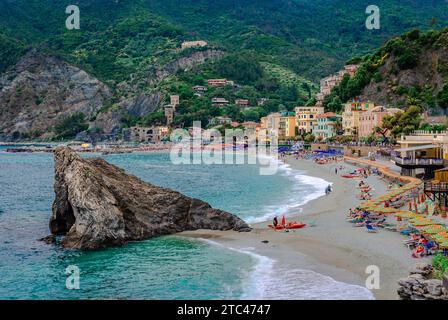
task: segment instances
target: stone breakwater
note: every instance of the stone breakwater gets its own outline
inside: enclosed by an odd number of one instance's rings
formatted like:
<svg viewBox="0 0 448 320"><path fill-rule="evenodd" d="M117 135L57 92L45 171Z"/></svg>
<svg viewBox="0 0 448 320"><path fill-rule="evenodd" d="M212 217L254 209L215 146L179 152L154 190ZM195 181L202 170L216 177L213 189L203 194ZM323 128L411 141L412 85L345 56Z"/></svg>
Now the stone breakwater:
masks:
<svg viewBox="0 0 448 320"><path fill-rule="evenodd" d="M212 208L209 204L200 200L191 198L169 189L159 187L145 182L100 158L94 158L84 159L71 149L62 147L56 149L54 153L55 163L55 183L54 188L56 196L53 205L53 214L50 221L50 229L53 236L44 240L49 241L55 240L55 236L63 236L62 245L69 248L86 249L96 249L111 246L120 246L127 242L147 239L158 236L172 234L184 231L201 229L247 231L251 230L245 222L233 214L217 209Z"/></svg>
<svg viewBox="0 0 448 320"><path fill-rule="evenodd" d="M433 268L430 264L420 264L410 271L410 275L406 278L398 280L400 286L397 291L400 297L405 300L448 300L448 279L446 275L443 280L432 278Z"/></svg>

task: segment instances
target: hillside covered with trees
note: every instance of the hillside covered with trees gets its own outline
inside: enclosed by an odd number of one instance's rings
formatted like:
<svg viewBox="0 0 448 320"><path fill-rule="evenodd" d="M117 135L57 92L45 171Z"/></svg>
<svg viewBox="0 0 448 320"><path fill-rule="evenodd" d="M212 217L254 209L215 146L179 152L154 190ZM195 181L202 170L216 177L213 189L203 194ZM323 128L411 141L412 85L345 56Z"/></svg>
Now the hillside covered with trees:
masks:
<svg viewBox="0 0 448 320"><path fill-rule="evenodd" d="M401 108L411 105L418 106L432 114L445 114L448 108L448 29L435 31L421 32L416 29L390 40L374 53L358 59L352 59L360 64L357 74L353 78L345 77L339 86L335 87L330 95L326 97L324 103L328 110L335 111L341 111L342 103L354 98L358 98L362 100L370 100L376 103Z"/></svg>
<svg viewBox="0 0 448 320"><path fill-rule="evenodd" d="M380 64L387 63L385 54L401 56L396 64L404 68L415 63L419 48L409 47L407 41L416 41L414 31L401 38L404 43L389 44L377 54L370 54L388 39L416 28L421 30L436 29L447 26L448 10L444 0L421 1L380 0L375 3L381 9L381 29L369 30L365 27L367 0L354 0L349 3L341 0L225 0L221 1L199 0L176 1L172 0L81 0L77 1L27 0L6 0L0 2L0 72L3 76L2 84L17 83L11 74L22 74L22 70L11 71L31 48L85 71L107 87L111 93L94 101L95 108L82 121L82 125L74 124L73 129L84 129L88 121L89 132L110 134L135 124L150 125L164 122L162 106L169 102L169 94L181 95L181 101L174 120L174 125L189 126L194 119L208 123L211 118L222 115L237 121L256 121L269 112L293 110L294 106L308 104L317 91L319 79L339 69L354 56L364 57L353 61L364 63L358 74L353 80L345 79L339 88L325 102L328 109L337 111L343 102L355 95L367 97L383 91L377 88L366 89L374 78L377 84L385 79ZM409 96L423 100L436 110L446 98L443 84L439 83L432 92L434 99L430 101L426 87L405 85L392 86L391 90L406 91ZM20 91L20 101L31 101L33 105L27 107L44 109L56 100L48 88L40 88L38 92ZM69 30L65 28L66 7L73 4L79 6L81 15L81 30ZM210 86L203 96L195 95L192 86L206 85L209 78L225 78L234 81L237 85L215 88ZM57 137L74 134L72 129L64 130L67 118L56 113L51 117L60 125L49 129ZM13 128L17 137L35 137L37 130L29 123L19 129ZM206 40L208 47L180 50L181 42L190 40ZM0 99L0 104L8 105L9 110L14 110L15 93L7 92ZM218 109L211 106L213 96L229 100L229 105ZM422 46L431 44L434 36L426 36L423 32L417 36ZM237 99L249 99L251 108L239 108L233 103ZM257 100L268 99L264 105L258 105ZM61 87L61 92L65 93L74 89ZM14 123L14 118L8 119L9 123Z"/></svg>

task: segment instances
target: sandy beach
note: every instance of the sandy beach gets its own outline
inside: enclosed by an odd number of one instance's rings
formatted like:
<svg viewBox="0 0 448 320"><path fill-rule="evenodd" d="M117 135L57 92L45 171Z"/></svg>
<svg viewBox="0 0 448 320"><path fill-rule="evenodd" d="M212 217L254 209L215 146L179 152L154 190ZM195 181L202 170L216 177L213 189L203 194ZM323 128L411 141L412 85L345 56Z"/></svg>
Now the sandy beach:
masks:
<svg viewBox="0 0 448 320"><path fill-rule="evenodd" d="M366 268L371 265L379 266L380 272L380 289L371 291L376 299L398 299L397 291L399 279L408 275L409 270L415 263L423 261L413 259L409 250L402 244L405 237L396 232L381 230L377 233L368 233L365 228L358 228L346 221L346 216L349 209L357 206L362 201L357 198L359 191L357 187L358 180L342 178L339 174L352 171L357 167L343 162L336 164L318 165L309 160L297 159L290 157L285 160L293 169L302 171L307 175L321 178L333 184L333 191L330 195L311 201L300 208L288 218L288 221L295 220L307 223L312 222L315 226L288 232L271 230L267 226L268 222L252 224L253 232L246 233L206 231L202 230L182 233L181 235L209 239L229 247L240 249L248 249L255 253L275 260L277 265L289 269L293 268L311 270L321 274L327 275L338 281L357 285L364 286L367 278ZM374 189L371 196L376 197L385 193L387 188L387 182L373 175L364 180ZM336 165L342 165L346 168L337 175L333 172Z"/></svg>

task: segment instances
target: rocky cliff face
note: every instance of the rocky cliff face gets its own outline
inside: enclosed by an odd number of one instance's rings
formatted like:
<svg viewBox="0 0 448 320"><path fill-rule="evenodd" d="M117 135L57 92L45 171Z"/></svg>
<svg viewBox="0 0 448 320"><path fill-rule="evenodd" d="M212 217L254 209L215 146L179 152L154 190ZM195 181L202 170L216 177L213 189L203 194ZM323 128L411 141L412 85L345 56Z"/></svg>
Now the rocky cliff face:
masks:
<svg viewBox="0 0 448 320"><path fill-rule="evenodd" d="M99 158L89 159L84 159L68 148L58 148L55 152L55 192L56 196L53 206L53 213L50 223L50 228L53 235L64 235L62 243L65 247L83 249L96 249L111 246L118 246L130 241L141 240L188 230L204 229L221 230L250 231L246 223L237 217L221 210L211 208L209 204L202 201L185 196L177 192L146 183Z"/></svg>
<svg viewBox="0 0 448 320"><path fill-rule="evenodd" d="M379 71L381 81L373 81L368 85L364 89L361 99L374 101L378 104L387 105L405 105L407 100L407 94L402 91L412 88L429 88L429 92L434 95L442 89L444 84L444 74L440 71L448 65L448 51L446 47L440 49L422 50L418 57L418 64L413 69L401 70L397 67L396 57L392 55L386 61Z"/></svg>
<svg viewBox="0 0 448 320"><path fill-rule="evenodd" d="M52 127L63 118L76 112L83 112L87 118L94 116L104 103L110 99L112 95L108 87L104 84L84 71L62 61L57 58L35 50L30 50L12 69L0 76L0 139L6 140L23 137L51 137Z"/></svg>
<svg viewBox="0 0 448 320"><path fill-rule="evenodd" d="M188 69L203 63L207 60L215 60L223 57L224 52L220 50L214 50L210 49L210 50L199 51L195 52L188 56L172 61L156 72L156 81L160 81L172 74L174 74L178 71ZM152 80L152 76L148 81L151 82Z"/></svg>

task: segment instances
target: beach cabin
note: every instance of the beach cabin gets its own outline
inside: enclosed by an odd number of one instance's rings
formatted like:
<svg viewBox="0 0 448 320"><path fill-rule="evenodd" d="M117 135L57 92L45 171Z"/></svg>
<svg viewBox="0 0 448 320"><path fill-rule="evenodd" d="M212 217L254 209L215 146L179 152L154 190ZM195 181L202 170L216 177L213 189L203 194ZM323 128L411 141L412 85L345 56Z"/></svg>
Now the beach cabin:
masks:
<svg viewBox="0 0 448 320"><path fill-rule="evenodd" d="M417 169L424 169L424 179L427 180L434 178L434 171L444 168L443 151L441 145L431 144L421 145L396 149L392 158L397 166L401 167L401 175L416 177Z"/></svg>
<svg viewBox="0 0 448 320"><path fill-rule="evenodd" d="M434 172L434 179L430 181L425 182L424 187L424 191L427 196L433 201L437 201L444 204L445 206L448 204L447 200L448 196L448 168L443 168Z"/></svg>

